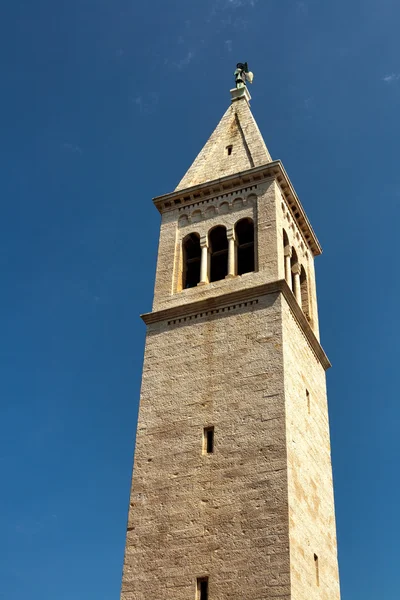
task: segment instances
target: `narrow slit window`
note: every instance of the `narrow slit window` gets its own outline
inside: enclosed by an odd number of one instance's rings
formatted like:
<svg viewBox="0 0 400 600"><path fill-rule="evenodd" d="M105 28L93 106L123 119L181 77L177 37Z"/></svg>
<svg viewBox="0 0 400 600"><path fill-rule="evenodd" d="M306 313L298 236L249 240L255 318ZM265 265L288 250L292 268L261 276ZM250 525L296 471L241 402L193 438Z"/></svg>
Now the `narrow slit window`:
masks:
<svg viewBox="0 0 400 600"><path fill-rule="evenodd" d="M210 454L214 452L214 427L206 427L205 429L204 427L203 438L203 454Z"/></svg>
<svg viewBox="0 0 400 600"><path fill-rule="evenodd" d="M308 414L310 414L310 395L308 390L306 388L306 392L307 406Z"/></svg>
<svg viewBox="0 0 400 600"><path fill-rule="evenodd" d="M208 577L204 577L202 578L198 578L197 581L197 589L196 600L208 600Z"/></svg>
<svg viewBox="0 0 400 600"><path fill-rule="evenodd" d="M228 157L229 156L233 153L232 152L233 146L231 145L230 145L226 147Z"/></svg>
<svg viewBox="0 0 400 600"><path fill-rule="evenodd" d="M317 586L319 586L319 566L318 557L315 553L314 556L314 562L315 566L316 582Z"/></svg>

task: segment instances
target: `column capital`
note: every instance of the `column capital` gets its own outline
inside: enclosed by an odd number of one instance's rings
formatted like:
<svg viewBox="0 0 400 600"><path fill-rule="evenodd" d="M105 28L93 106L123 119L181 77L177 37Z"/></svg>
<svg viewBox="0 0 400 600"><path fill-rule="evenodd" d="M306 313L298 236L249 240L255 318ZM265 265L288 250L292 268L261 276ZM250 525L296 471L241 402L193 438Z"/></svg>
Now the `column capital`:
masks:
<svg viewBox="0 0 400 600"><path fill-rule="evenodd" d="M235 230L234 228L227 228L226 232L228 241L229 240L232 240L236 241L236 237Z"/></svg>
<svg viewBox="0 0 400 600"><path fill-rule="evenodd" d="M301 271L301 265L298 263L296 263L296 264L292 266L292 273L296 275L296 274L300 275Z"/></svg>
<svg viewBox="0 0 400 600"><path fill-rule="evenodd" d="M200 244L201 248L208 248L208 239L207 235L204 235L200 237Z"/></svg>
<svg viewBox="0 0 400 600"><path fill-rule="evenodd" d="M292 249L290 245L286 245L284 248L284 256L288 256L291 257L292 255Z"/></svg>

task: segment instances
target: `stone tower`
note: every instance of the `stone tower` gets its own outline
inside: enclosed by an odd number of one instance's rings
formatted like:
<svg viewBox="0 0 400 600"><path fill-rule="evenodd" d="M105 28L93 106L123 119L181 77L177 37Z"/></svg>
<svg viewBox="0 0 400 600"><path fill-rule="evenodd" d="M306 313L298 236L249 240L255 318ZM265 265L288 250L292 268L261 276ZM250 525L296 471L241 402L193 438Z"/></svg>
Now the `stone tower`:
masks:
<svg viewBox="0 0 400 600"><path fill-rule="evenodd" d="M147 325L147 333L121 596L125 600L340 600L325 370L331 365L319 342L314 260L322 250L281 161L273 161L250 110L248 90L244 88L231 91L232 101L216 129L174 192L153 200L162 216L153 309L142 317Z"/></svg>

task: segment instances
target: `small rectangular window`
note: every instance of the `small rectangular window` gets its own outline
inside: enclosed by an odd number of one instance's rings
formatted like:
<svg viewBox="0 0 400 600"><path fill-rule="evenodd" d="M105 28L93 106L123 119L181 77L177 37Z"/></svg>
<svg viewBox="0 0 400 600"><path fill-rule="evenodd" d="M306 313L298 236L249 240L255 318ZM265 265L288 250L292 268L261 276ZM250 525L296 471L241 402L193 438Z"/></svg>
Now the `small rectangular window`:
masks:
<svg viewBox="0 0 400 600"><path fill-rule="evenodd" d="M232 153L233 146L231 145L227 146L226 148L228 156L230 156Z"/></svg>
<svg viewBox="0 0 400 600"><path fill-rule="evenodd" d="M310 414L310 395L308 390L306 388L306 392L307 406L308 414Z"/></svg>
<svg viewBox="0 0 400 600"><path fill-rule="evenodd" d="M214 452L214 428L213 426L211 427L205 427L203 433L203 454L209 454Z"/></svg>
<svg viewBox="0 0 400 600"><path fill-rule="evenodd" d="M197 578L197 589L196 600L208 600L208 577Z"/></svg>
<svg viewBox="0 0 400 600"><path fill-rule="evenodd" d="M316 575L316 583L318 587L319 585L319 568L318 557L315 553L314 556L315 571Z"/></svg>

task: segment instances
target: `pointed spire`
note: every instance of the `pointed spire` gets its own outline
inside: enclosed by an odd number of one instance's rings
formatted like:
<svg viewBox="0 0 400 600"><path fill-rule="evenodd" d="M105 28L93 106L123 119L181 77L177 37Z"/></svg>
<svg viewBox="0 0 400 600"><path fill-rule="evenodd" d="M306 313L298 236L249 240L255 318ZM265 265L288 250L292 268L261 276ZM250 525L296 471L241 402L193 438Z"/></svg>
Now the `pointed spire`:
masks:
<svg viewBox="0 0 400 600"><path fill-rule="evenodd" d="M249 106L250 95L246 87L231 90L232 102L216 128L199 154L175 190L180 190L236 173L271 162L272 160Z"/></svg>

